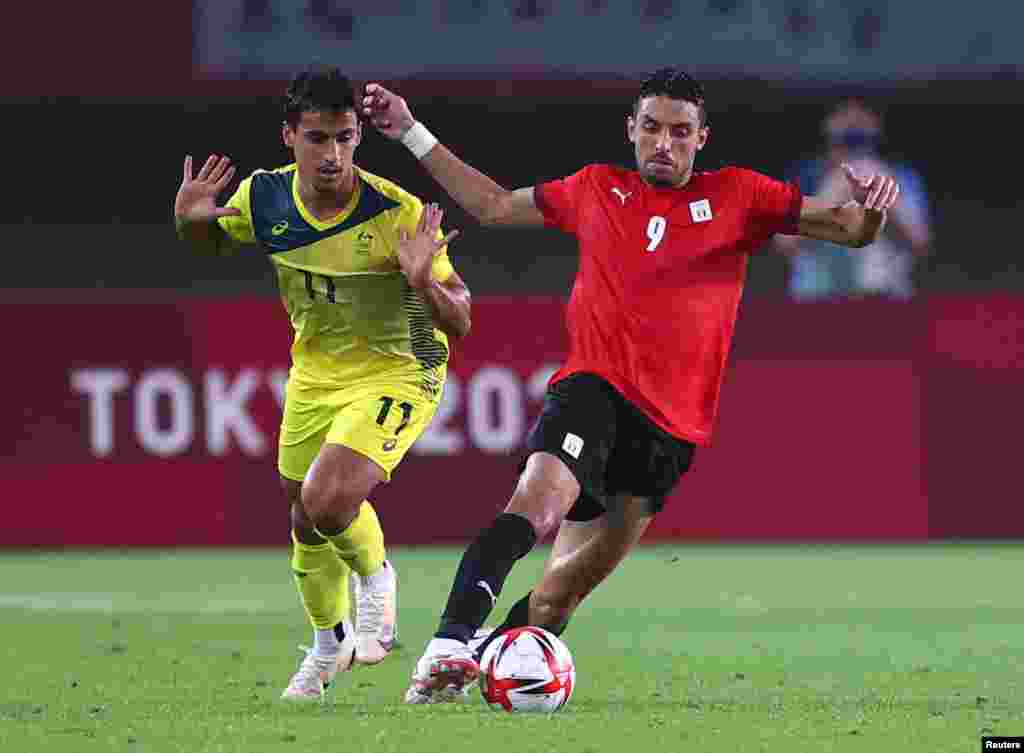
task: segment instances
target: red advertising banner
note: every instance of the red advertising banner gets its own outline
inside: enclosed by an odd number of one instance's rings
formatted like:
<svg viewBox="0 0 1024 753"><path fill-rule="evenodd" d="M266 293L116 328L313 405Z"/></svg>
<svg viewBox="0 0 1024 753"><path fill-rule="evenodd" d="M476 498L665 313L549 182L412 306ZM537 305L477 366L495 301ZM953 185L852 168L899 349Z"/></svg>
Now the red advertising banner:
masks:
<svg viewBox="0 0 1024 753"><path fill-rule="evenodd" d="M724 393L715 447L704 449L648 533L649 539L742 540L909 540L930 538L1024 536L1024 510L1016 466L1024 405L1019 396L1024 370L1024 298L931 299L908 304L864 303L805 305L754 300L745 305ZM289 328L278 301L264 299L162 303L63 303L45 292L33 301L6 304L8 365L3 372L6 399L0 429L0 473L8 500L0 546L264 545L288 542L288 510L276 482L276 437L288 365ZM474 332L455 352L442 408L389 483L374 498L391 544L422 544L465 540L495 515L512 492L524 437L539 412L547 380L565 352L561 300L546 298L474 300Z"/></svg>

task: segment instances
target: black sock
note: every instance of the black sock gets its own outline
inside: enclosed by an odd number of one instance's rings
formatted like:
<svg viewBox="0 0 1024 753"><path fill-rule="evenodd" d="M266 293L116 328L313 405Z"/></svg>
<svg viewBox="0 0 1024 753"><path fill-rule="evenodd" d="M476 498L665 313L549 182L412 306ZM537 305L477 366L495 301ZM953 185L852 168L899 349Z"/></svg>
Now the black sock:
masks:
<svg viewBox="0 0 1024 753"><path fill-rule="evenodd" d="M527 554L536 542L536 533L531 523L524 517L509 513L501 513L489 528L482 532L464 553L455 577L448 601L435 637L456 639L466 644L483 624L492 609L507 576L515 562Z"/></svg>
<svg viewBox="0 0 1024 753"><path fill-rule="evenodd" d="M519 600L510 610L503 623L494 630L477 648L475 652L475 657L479 661L487 647L504 632L519 627L529 626L529 602L532 590ZM561 636L568 624L567 620L556 626L540 626L557 636Z"/></svg>
<svg viewBox="0 0 1024 753"><path fill-rule="evenodd" d="M509 611L503 623L494 630L483 642L476 650L475 655L478 661L490 644L503 633L511 629L529 625L529 606L530 592L518 601L512 607Z"/></svg>

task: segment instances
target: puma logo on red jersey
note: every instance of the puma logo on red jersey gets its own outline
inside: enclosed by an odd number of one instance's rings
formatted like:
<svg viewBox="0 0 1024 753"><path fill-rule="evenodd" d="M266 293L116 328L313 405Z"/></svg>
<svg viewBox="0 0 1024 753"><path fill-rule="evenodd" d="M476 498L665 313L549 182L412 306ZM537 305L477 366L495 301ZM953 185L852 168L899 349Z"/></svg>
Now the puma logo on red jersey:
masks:
<svg viewBox="0 0 1024 753"><path fill-rule="evenodd" d="M618 197L621 201L623 206L625 206L626 201L632 194L632 192L627 193L623 193L618 187L613 187L611 190L612 193Z"/></svg>

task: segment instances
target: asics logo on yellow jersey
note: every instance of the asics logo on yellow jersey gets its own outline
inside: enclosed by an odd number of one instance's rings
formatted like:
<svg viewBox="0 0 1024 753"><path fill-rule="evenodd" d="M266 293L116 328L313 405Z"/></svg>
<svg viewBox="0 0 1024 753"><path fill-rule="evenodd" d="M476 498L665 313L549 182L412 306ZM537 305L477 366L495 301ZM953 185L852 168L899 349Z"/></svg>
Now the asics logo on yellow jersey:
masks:
<svg viewBox="0 0 1024 753"><path fill-rule="evenodd" d="M397 445L397 440L393 439L389 439L384 442L382 446L383 451L392 451Z"/></svg>
<svg viewBox="0 0 1024 753"><path fill-rule="evenodd" d="M357 245L356 252L362 254L369 254L374 238L373 234L366 231L361 231L357 236Z"/></svg>
<svg viewBox="0 0 1024 753"><path fill-rule="evenodd" d="M281 221L271 227L271 233L275 236L283 235L282 234L288 230L289 225L287 221Z"/></svg>

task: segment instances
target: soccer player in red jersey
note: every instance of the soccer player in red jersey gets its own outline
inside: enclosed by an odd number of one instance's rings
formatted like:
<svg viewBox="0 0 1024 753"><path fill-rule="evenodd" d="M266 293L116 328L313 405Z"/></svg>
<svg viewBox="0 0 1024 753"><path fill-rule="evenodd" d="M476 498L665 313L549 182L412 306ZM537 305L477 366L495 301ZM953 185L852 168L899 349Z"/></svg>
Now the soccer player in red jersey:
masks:
<svg viewBox="0 0 1024 753"><path fill-rule="evenodd" d="M415 120L404 99L375 83L364 91L363 113L386 137L402 141L455 200L485 225L551 226L577 236L580 253L579 270L567 308L570 355L551 380L542 414L527 439L528 456L506 510L472 543L463 556L437 632L416 667L406 701L419 704L460 698L475 680L479 670L472 646L513 565L556 527L556 539L539 584L517 603L495 633L515 626L538 625L559 635L582 600L613 571L642 535L665 498L691 464L696 447L709 443L749 256L776 233L799 235L860 248L877 238L899 190L893 178L881 175L859 176L846 167L851 200L839 204L801 195L799 187L735 166L709 172L694 171L694 160L710 136L703 90L699 83L683 72L663 68L641 84L625 133L634 146L637 170L592 164L565 178L510 191L463 162Z"/></svg>

